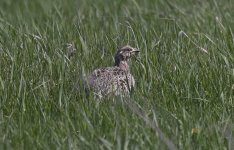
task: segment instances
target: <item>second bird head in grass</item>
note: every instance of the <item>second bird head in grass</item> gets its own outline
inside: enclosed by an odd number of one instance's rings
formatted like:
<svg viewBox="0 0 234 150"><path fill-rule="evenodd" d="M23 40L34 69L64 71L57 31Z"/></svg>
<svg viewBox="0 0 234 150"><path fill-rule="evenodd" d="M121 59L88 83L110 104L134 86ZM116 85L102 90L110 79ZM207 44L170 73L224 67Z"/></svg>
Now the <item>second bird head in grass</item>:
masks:
<svg viewBox="0 0 234 150"><path fill-rule="evenodd" d="M128 45L123 47L119 49L118 49L117 53L115 55L115 65L119 65L120 62L123 61L127 62L129 59L130 58L133 56L136 56L140 51L139 49L131 47L131 46Z"/></svg>

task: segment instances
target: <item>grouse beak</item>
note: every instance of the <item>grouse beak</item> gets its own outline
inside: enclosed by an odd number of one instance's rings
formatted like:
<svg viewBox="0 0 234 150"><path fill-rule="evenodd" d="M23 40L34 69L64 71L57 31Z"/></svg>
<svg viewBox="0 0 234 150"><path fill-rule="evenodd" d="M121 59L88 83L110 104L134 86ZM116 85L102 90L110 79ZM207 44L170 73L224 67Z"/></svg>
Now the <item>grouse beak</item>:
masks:
<svg viewBox="0 0 234 150"><path fill-rule="evenodd" d="M137 54L141 51L139 49L135 48L131 51L135 54Z"/></svg>

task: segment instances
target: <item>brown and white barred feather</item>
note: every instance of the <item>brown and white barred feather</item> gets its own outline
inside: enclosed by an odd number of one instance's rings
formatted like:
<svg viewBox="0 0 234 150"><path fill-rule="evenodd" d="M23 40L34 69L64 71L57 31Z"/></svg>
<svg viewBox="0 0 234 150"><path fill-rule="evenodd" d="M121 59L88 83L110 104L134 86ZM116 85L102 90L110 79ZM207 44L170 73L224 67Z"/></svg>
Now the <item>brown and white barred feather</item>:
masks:
<svg viewBox="0 0 234 150"><path fill-rule="evenodd" d="M135 81L132 75L127 71L123 70L118 67L109 67L105 68L102 68L94 70L92 74L89 76L88 81L89 82L88 84L95 93L96 94L100 96L102 96L112 94L116 96L118 95L122 95L129 94L130 90L135 86Z"/></svg>

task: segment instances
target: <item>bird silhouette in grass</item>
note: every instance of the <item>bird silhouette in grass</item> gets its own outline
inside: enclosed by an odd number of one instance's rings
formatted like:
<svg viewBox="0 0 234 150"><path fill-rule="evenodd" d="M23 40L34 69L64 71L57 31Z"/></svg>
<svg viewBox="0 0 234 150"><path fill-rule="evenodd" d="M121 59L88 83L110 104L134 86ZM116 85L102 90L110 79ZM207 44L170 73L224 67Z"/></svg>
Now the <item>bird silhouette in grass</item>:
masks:
<svg viewBox="0 0 234 150"><path fill-rule="evenodd" d="M135 86L135 80L133 76L130 71L128 63L129 59L133 56L136 56L140 51L137 49L127 45L117 50L116 54L115 55L115 62L114 66L95 69L91 74L87 76L86 81L86 85L88 89L93 91L96 96L102 97L108 95L116 95L114 96L123 95L127 95L129 94L131 89Z"/></svg>

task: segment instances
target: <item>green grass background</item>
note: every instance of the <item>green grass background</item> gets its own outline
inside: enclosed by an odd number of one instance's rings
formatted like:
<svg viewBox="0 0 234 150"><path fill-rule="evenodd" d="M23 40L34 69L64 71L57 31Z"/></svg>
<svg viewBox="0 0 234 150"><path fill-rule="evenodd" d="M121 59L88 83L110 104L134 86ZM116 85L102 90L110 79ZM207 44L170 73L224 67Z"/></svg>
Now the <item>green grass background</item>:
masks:
<svg viewBox="0 0 234 150"><path fill-rule="evenodd" d="M101 102L97 102L93 96L86 97L83 88L74 88L80 83L80 75L84 72L89 72L100 66L109 66L113 64L113 55L118 47L128 44L140 49L139 63L133 60L130 63L132 72L136 80L136 87L130 97L146 112L148 116L179 149L232 149L234 112L234 4L232 0L176 0L172 1L166 0L78 0L50 0L0 0L0 149L131 149L167 149L166 145L153 130L138 116L131 111L125 104L114 98L105 99ZM67 60L67 43L74 43L77 51L71 60ZM200 133L192 133L192 128L200 128Z"/></svg>

